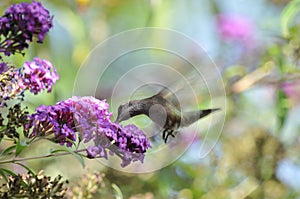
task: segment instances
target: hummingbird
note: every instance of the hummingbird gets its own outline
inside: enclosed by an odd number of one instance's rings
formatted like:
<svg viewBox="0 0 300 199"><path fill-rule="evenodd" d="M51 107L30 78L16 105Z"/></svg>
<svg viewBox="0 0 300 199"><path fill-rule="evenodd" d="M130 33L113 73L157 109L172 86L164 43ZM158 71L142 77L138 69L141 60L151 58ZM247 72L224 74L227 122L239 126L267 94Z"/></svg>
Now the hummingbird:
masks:
<svg viewBox="0 0 300 199"><path fill-rule="evenodd" d="M175 94L168 89L165 88L158 93L150 97L142 99L137 100L133 100L119 106L118 109L118 115L116 121L118 123L129 119L135 116L143 114L150 118L153 122L162 127L162 138L166 144L169 136L175 137L174 133L181 127L186 127L190 125L213 112L220 110L220 108L206 109L187 112L182 112L181 109L180 104Z"/></svg>

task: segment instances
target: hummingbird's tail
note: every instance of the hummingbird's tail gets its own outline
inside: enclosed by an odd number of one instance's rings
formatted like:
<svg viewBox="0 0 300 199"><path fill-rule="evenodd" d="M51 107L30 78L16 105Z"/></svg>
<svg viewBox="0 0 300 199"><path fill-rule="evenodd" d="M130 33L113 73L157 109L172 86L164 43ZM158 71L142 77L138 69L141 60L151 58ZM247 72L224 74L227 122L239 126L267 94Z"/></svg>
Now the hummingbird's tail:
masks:
<svg viewBox="0 0 300 199"><path fill-rule="evenodd" d="M200 119L210 114L210 113L214 113L213 112L221 110L220 108L213 108L215 109L210 109L200 110L200 112L199 119Z"/></svg>
<svg viewBox="0 0 300 199"><path fill-rule="evenodd" d="M211 113L216 112L214 111L222 110L219 108L216 108L212 109L208 109L195 111L189 112L184 113L182 116L182 120L180 126L184 127L185 126L191 125L191 124L208 115Z"/></svg>

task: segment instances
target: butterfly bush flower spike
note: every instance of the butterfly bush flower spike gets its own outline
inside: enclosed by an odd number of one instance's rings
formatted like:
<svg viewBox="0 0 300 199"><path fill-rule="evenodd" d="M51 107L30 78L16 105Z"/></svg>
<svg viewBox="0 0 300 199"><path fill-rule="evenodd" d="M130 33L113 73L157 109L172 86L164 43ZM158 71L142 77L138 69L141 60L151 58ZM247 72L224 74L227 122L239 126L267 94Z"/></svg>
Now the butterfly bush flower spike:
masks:
<svg viewBox="0 0 300 199"><path fill-rule="evenodd" d="M33 128L32 133L30 137L46 137L52 139L54 142L71 147L76 140L76 130L74 122L73 113L73 108L72 101L68 100L64 100L52 106L48 106L42 105L36 108L36 113L29 116L31 122L26 127L26 129Z"/></svg>
<svg viewBox="0 0 300 199"><path fill-rule="evenodd" d="M111 122L110 118L112 114L108 111L109 107L108 103L104 100L99 100L91 96L89 97L74 97L60 102L53 106L41 106L36 109L36 113L31 115L30 118L31 122L28 128L33 128L32 132L32 136L53 136L53 141L62 145L66 144L66 146L71 147L76 141L76 132L78 132L78 137L85 143L91 143L86 150L87 156L90 158L108 158L108 151L111 155L115 154L123 160L121 166L124 167L135 161L143 161L146 150L151 147L146 135L134 125L128 125L124 127L116 123Z"/></svg>
<svg viewBox="0 0 300 199"><path fill-rule="evenodd" d="M91 158L101 157L107 159L107 151L111 151L111 154L115 154L120 157L123 161L121 166L125 167L133 161L143 161L146 150L151 147L149 141L142 131L138 129L135 125L128 125L124 127L116 123L111 122L110 118L112 114L108 112L109 106L105 100L99 100L92 97L73 97L75 111L74 116L76 120L75 122L80 135L85 143L91 141L95 143L87 148L87 155Z"/></svg>
<svg viewBox="0 0 300 199"><path fill-rule="evenodd" d="M42 43L45 36L53 25L53 16L51 16L48 10L44 8L41 2L37 2L33 1L32 3L28 3L24 2L19 4L15 4L11 6L7 9L5 13L0 19L0 52L4 53L7 57L8 56L15 53L20 53L25 54L21 52L30 45L28 43L33 41L33 37L36 37L38 43Z"/></svg>
<svg viewBox="0 0 300 199"><path fill-rule="evenodd" d="M25 62L24 66L23 64L23 69L24 75L22 84L31 92L35 94L37 94L43 90L47 90L47 92L51 92L53 86L59 78L58 74L57 74L56 70L49 61L43 59L35 58L34 61L30 62Z"/></svg>

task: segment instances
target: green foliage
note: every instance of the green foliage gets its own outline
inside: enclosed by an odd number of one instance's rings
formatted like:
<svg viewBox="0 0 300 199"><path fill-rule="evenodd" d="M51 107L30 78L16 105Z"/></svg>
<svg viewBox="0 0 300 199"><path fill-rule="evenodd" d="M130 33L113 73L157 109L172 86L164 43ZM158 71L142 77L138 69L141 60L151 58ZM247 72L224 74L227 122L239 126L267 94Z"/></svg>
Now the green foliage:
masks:
<svg viewBox="0 0 300 199"><path fill-rule="evenodd" d="M283 91L282 90L278 90L277 93L276 107L277 107L278 125L278 130L280 131L284 125L284 123L286 119L289 108L289 102L287 97Z"/></svg>
<svg viewBox="0 0 300 199"><path fill-rule="evenodd" d="M71 149L65 148L67 149L56 150L51 152L51 154L52 154L56 153L60 151L64 151L71 154L79 161L83 168L85 167L85 162L82 156L79 154L75 152Z"/></svg>
<svg viewBox="0 0 300 199"><path fill-rule="evenodd" d="M25 148L26 150L27 145L28 146L26 142L23 142L20 138L17 142L16 146L16 150L15 155L18 156Z"/></svg>
<svg viewBox="0 0 300 199"><path fill-rule="evenodd" d="M283 34L285 37L289 37L291 33L289 29L289 27L292 21L296 16L300 9L300 1L298 0L293 0L289 2L289 3L285 8L282 13L281 20L281 26Z"/></svg>

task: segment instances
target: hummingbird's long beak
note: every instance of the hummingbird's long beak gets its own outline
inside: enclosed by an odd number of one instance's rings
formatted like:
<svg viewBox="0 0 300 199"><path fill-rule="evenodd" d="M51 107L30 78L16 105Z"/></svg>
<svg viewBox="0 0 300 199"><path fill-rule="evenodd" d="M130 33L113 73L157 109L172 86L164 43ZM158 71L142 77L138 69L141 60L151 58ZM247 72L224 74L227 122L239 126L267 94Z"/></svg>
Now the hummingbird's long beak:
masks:
<svg viewBox="0 0 300 199"><path fill-rule="evenodd" d="M120 123L121 122L119 114L118 113L117 119L116 117L115 123Z"/></svg>
<svg viewBox="0 0 300 199"><path fill-rule="evenodd" d="M118 113L118 115L115 121L115 123L119 123L125 120L126 120L128 119L124 117L127 117L123 114L125 113Z"/></svg>

